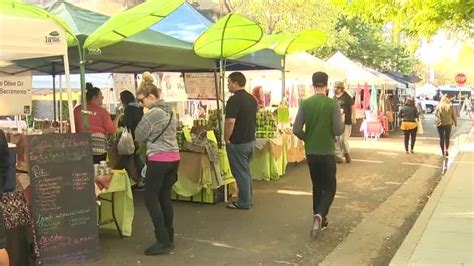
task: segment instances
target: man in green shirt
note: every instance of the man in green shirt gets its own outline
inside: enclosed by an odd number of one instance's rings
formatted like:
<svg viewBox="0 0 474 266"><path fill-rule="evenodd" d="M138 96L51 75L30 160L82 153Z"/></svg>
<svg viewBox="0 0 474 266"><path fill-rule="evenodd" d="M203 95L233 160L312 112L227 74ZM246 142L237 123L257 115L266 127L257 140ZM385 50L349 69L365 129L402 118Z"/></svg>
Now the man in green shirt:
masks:
<svg viewBox="0 0 474 266"><path fill-rule="evenodd" d="M327 227L327 215L334 198L336 191L336 169L335 148L336 136L340 136L344 131L344 127L338 102L328 97L327 96L327 89L328 75L323 72L315 72L312 77L312 81L315 95L301 102L293 127L293 132L297 137L305 142L305 151L312 181L313 197L313 226L311 232L311 236L314 240L321 231Z"/></svg>

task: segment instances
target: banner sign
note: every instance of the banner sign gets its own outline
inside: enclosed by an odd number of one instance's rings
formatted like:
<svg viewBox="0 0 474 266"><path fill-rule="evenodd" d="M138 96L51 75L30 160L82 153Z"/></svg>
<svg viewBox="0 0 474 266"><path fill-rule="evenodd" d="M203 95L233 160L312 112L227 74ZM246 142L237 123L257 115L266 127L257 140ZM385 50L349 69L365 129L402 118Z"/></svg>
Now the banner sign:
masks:
<svg viewBox="0 0 474 266"><path fill-rule="evenodd" d="M160 83L160 87L162 91L162 96L165 101L170 102L176 102L183 101L187 100L188 96L186 93L185 86L181 73L167 72L158 72Z"/></svg>
<svg viewBox="0 0 474 266"><path fill-rule="evenodd" d="M186 73L184 79L186 91L188 98L193 99L205 99L210 100L217 99L216 90L216 82L215 78L214 73ZM223 95L220 95L221 100Z"/></svg>
<svg viewBox="0 0 474 266"><path fill-rule="evenodd" d="M32 77L31 72L25 72L20 74L14 75L0 75L0 116L21 115L30 115L32 111L32 95L31 91L32 87Z"/></svg>
<svg viewBox="0 0 474 266"><path fill-rule="evenodd" d="M112 75L113 81L113 85L116 95L116 99L120 99L120 93L123 91L127 90L131 92L135 97L136 95L135 80L134 74L127 74L113 73Z"/></svg>

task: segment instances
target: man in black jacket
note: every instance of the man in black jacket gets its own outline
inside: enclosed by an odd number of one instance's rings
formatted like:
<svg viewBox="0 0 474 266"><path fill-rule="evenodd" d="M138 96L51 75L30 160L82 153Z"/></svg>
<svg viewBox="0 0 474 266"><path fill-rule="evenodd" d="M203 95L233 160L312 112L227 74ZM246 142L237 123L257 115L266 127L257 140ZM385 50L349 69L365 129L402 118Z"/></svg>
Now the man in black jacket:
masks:
<svg viewBox="0 0 474 266"><path fill-rule="evenodd" d="M8 144L4 133L0 128L0 201L3 195L4 183L6 179L8 163L8 158L9 154L8 149ZM4 223L3 212L3 208L0 208L0 265L9 265L9 261L8 254L6 250L7 240L5 228Z"/></svg>

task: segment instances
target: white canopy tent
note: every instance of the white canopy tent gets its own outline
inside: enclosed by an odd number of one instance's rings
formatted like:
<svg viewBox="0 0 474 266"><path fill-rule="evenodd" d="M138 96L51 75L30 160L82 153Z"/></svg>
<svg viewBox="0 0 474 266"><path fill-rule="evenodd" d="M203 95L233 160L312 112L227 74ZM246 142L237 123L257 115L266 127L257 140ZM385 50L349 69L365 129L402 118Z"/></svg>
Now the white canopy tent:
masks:
<svg viewBox="0 0 474 266"><path fill-rule="evenodd" d="M62 56L64 61L70 123L72 133L75 133L75 125L72 102L71 85L67 47L66 33L63 27L52 20L2 14L0 14L0 71L4 68L12 67L10 61L14 60L56 56ZM0 114L1 112L1 104L0 106ZM6 115L13 115L11 114L3 114Z"/></svg>
<svg viewBox="0 0 474 266"><path fill-rule="evenodd" d="M352 61L339 51L330 58L325 62L331 67L345 71L346 74L345 79L346 83L350 84L350 85L366 83L376 85L380 85L384 84L383 79L379 77L359 64Z"/></svg>

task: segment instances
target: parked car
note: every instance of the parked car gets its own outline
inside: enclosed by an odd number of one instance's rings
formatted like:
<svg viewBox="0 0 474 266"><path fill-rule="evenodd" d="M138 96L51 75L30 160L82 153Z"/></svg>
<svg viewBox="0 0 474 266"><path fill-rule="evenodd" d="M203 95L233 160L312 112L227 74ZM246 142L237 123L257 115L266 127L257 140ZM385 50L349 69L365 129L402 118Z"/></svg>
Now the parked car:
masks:
<svg viewBox="0 0 474 266"><path fill-rule="evenodd" d="M422 106L426 113L430 114L434 112L439 103L440 102L435 100L423 99L425 100L421 100Z"/></svg>

